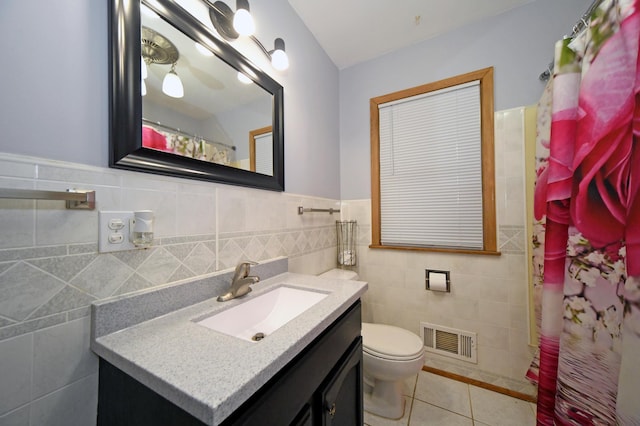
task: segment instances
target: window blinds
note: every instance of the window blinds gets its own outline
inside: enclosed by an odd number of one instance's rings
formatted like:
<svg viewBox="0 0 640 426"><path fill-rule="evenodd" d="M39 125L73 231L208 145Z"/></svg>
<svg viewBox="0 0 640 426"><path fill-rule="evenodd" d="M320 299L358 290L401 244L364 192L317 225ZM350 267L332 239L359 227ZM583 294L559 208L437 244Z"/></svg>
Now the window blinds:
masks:
<svg viewBox="0 0 640 426"><path fill-rule="evenodd" d="M380 185L381 239L383 245L394 245L427 247L483 249L481 136L480 88L478 80L468 83L379 105L380 147Z"/></svg>
<svg viewBox="0 0 640 426"><path fill-rule="evenodd" d="M256 171L258 173L273 176L273 153L272 148L273 144L272 139L272 133L268 132L255 137L255 143Z"/></svg>

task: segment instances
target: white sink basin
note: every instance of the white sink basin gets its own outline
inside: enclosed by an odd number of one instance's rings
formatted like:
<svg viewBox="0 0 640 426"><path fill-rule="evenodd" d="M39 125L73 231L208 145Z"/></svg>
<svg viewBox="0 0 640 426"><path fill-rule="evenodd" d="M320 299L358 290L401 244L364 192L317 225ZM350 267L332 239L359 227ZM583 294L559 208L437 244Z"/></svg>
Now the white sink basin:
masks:
<svg viewBox="0 0 640 426"><path fill-rule="evenodd" d="M328 294L317 291L281 286L254 298L249 297L247 301L206 318L196 323L222 333L249 341L258 341L267 336L326 297Z"/></svg>

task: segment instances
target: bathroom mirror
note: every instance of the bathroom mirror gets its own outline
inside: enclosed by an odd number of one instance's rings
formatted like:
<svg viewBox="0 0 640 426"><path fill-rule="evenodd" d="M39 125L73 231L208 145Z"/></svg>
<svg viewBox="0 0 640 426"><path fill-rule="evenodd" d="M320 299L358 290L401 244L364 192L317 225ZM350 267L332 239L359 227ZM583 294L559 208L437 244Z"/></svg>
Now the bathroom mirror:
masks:
<svg viewBox="0 0 640 426"><path fill-rule="evenodd" d="M110 167L280 191L284 188L283 87L225 42L215 37L215 32L173 1L165 0L142 1L110 0ZM256 129L270 129L268 136L256 134ZM180 79L179 87L164 82ZM255 136L260 136L257 150ZM245 82L240 82L239 73L244 77Z"/></svg>

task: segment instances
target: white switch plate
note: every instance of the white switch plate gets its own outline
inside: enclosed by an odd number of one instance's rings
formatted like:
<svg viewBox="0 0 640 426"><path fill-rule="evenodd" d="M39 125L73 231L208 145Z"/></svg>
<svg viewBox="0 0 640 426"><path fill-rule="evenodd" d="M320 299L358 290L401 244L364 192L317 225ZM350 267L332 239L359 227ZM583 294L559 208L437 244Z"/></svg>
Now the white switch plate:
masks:
<svg viewBox="0 0 640 426"><path fill-rule="evenodd" d="M135 245L130 240L130 221L134 216L133 211L99 211L99 253L130 250L136 249ZM122 225L122 229L112 229L109 225L111 221L121 221ZM109 242L112 241L121 241L123 242Z"/></svg>

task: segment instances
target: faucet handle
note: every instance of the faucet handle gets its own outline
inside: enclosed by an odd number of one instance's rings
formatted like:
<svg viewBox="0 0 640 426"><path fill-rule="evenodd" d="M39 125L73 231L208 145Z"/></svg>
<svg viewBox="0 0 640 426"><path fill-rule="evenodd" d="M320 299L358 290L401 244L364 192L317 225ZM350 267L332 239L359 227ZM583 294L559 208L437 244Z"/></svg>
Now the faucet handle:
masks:
<svg viewBox="0 0 640 426"><path fill-rule="evenodd" d="M259 263L252 261L247 260L249 261L244 261L239 263L236 267L233 280L235 281L246 277L249 275L250 268L252 265L256 265Z"/></svg>

